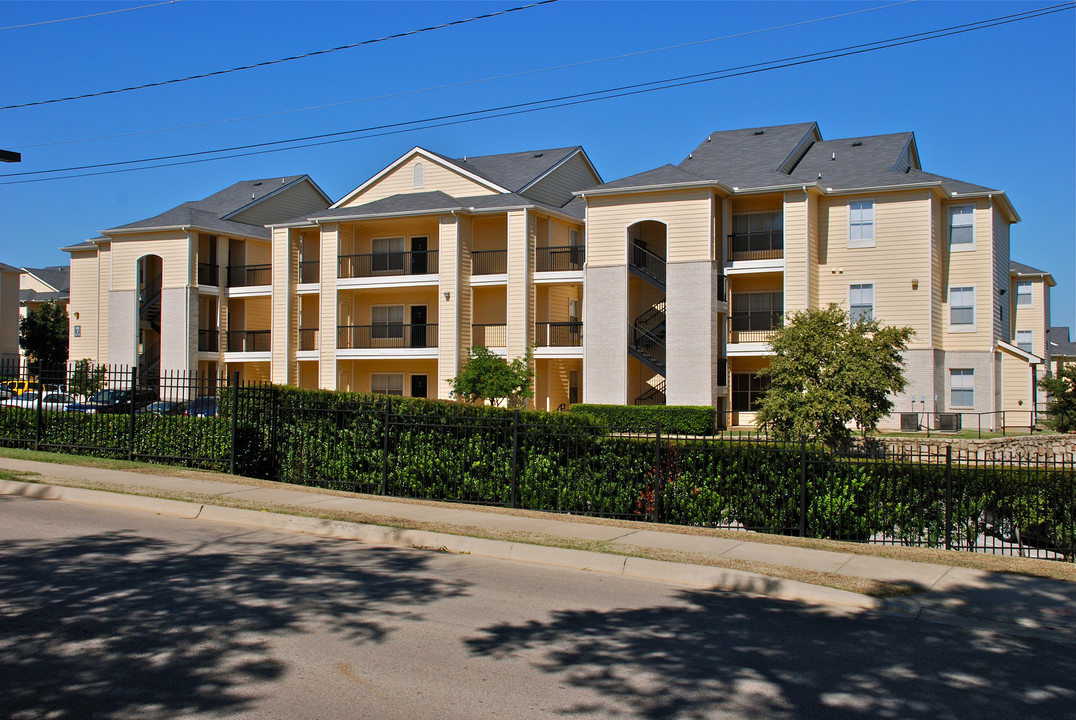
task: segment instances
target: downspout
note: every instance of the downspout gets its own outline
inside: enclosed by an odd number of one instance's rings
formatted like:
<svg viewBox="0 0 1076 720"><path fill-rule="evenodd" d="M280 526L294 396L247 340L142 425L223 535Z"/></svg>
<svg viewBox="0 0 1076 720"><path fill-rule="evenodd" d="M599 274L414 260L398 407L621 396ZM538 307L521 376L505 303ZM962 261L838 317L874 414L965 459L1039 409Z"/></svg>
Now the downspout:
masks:
<svg viewBox="0 0 1076 720"><path fill-rule="evenodd" d="M809 194L806 185L802 186L805 197L805 259L805 300L804 309L811 308L810 301L810 247L809 240L810 236L809 217Z"/></svg>

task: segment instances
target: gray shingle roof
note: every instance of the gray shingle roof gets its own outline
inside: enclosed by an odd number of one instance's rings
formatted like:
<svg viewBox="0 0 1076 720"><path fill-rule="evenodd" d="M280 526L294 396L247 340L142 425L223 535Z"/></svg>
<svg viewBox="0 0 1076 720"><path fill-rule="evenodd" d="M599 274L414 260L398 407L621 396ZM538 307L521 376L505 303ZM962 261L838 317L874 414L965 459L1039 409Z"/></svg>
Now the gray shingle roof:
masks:
<svg viewBox="0 0 1076 720"><path fill-rule="evenodd" d="M1039 275L1046 275L1051 274L1047 271L1038 269L1025 264L1010 260L1010 272L1018 274Z"/></svg>
<svg viewBox="0 0 1076 720"><path fill-rule="evenodd" d="M1047 340L1049 347L1049 354L1053 356L1061 356L1076 357L1076 342L1070 341L1070 329L1066 326L1055 326L1047 329Z"/></svg>
<svg viewBox="0 0 1076 720"><path fill-rule="evenodd" d="M98 243L93 240L87 240L73 245L60 248L62 251L69 252L75 251L95 249L99 247ZM107 238L98 238L101 240L107 240Z"/></svg>
<svg viewBox="0 0 1076 720"><path fill-rule="evenodd" d="M51 292L39 292L27 289L19 291L19 296L20 304L24 304L28 302L35 302L42 303L51 300L59 302L69 300L70 294L68 290Z"/></svg>
<svg viewBox="0 0 1076 720"><path fill-rule="evenodd" d="M800 143L810 135L821 139L814 122L713 132L678 165L681 169L703 178L720 182L730 187L751 188L790 184L796 181L778 171Z"/></svg>
<svg viewBox="0 0 1076 720"><path fill-rule="evenodd" d="M27 267L22 269L35 276L58 291L68 291L70 287L70 275L68 266L49 266L41 268L33 268Z"/></svg>
<svg viewBox="0 0 1076 720"><path fill-rule="evenodd" d="M575 205L570 212L563 208L556 208L513 193L460 197L452 197L441 191L397 194L361 205L330 209L292 220L284 224L297 224L310 223L318 220L349 219L423 213L443 213L455 211L508 209L522 207L538 207L554 212L564 213L581 218L585 209Z"/></svg>
<svg viewBox="0 0 1076 720"><path fill-rule="evenodd" d="M641 187L648 187L675 184L706 182L705 178L686 171L674 165L668 164L661 167L599 185L596 189L605 190Z"/></svg>
<svg viewBox="0 0 1076 720"><path fill-rule="evenodd" d="M522 189L580 148L580 145L565 148L543 149L520 152L452 159L446 158L451 162L512 192Z"/></svg>
<svg viewBox="0 0 1076 720"><path fill-rule="evenodd" d="M0 262L0 271L6 272L10 272L21 273L21 269L8 265L4 263Z"/></svg>

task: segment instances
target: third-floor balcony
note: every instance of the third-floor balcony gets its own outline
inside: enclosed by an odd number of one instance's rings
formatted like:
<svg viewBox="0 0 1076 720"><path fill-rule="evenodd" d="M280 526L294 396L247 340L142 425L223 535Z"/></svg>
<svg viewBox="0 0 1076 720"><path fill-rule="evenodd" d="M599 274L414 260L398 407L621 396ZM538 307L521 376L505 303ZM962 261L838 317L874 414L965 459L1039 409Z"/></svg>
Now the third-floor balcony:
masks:
<svg viewBox="0 0 1076 720"><path fill-rule="evenodd" d="M219 286L219 266L214 263L210 263L198 262L198 273L197 280L199 285L213 286L214 287Z"/></svg>
<svg viewBox="0 0 1076 720"><path fill-rule="evenodd" d="M299 262L299 277L298 282L302 284L316 283L320 283L320 261L313 261L304 260Z"/></svg>
<svg viewBox="0 0 1076 720"><path fill-rule="evenodd" d="M341 255L338 260L338 278L365 278L387 276L438 274L438 250L433 250L420 251L392 252L349 255Z"/></svg>
<svg viewBox="0 0 1076 720"><path fill-rule="evenodd" d="M783 312L756 313L748 313L740 314L734 312L729 319L729 343L751 343L764 342L783 324Z"/></svg>
<svg viewBox="0 0 1076 720"><path fill-rule="evenodd" d="M585 247L580 245L573 246L543 247L536 248L536 264L535 271L540 272L552 272L579 271L583 270L585 259Z"/></svg>
<svg viewBox="0 0 1076 720"><path fill-rule="evenodd" d="M472 268L471 275L484 275L503 274L507 272L507 250L485 250L471 252Z"/></svg>
<svg viewBox="0 0 1076 720"><path fill-rule="evenodd" d="M737 233L728 235L729 245L729 261L771 260L783 258L783 231L779 229L773 230Z"/></svg>
<svg viewBox="0 0 1076 720"><path fill-rule="evenodd" d="M219 348L219 342L220 332L216 329L199 329L198 334L198 352L217 352Z"/></svg>
<svg viewBox="0 0 1076 720"><path fill-rule="evenodd" d="M582 347L582 322L576 321L568 322L541 322L535 323L535 346L540 347Z"/></svg>
<svg viewBox="0 0 1076 720"><path fill-rule="evenodd" d="M242 287L271 285L272 281L271 264L228 266L228 287Z"/></svg>

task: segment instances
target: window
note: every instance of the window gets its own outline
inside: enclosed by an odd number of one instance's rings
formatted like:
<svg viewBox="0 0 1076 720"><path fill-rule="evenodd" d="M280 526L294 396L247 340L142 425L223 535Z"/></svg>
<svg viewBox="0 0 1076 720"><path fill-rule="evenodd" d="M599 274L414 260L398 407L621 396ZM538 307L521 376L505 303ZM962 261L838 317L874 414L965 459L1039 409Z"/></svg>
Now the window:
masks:
<svg viewBox="0 0 1076 720"><path fill-rule="evenodd" d="M1017 283L1016 290L1016 302L1017 306L1029 306L1033 304L1032 287L1032 281L1021 281Z"/></svg>
<svg viewBox="0 0 1076 720"><path fill-rule="evenodd" d="M974 369L950 369L950 407L970 408L974 406Z"/></svg>
<svg viewBox="0 0 1076 720"><path fill-rule="evenodd" d="M783 291L776 292L734 293L732 297L732 331L737 332L766 331L773 330L780 326L783 314Z"/></svg>
<svg viewBox="0 0 1076 720"><path fill-rule="evenodd" d="M973 327L975 322L974 316L975 302L975 287L951 287L949 301L950 307L950 326L958 326Z"/></svg>
<svg viewBox="0 0 1076 720"><path fill-rule="evenodd" d="M852 321L865 320L873 320L874 316L873 312L874 308L874 284L853 284L849 286L849 314Z"/></svg>
<svg viewBox="0 0 1076 720"><path fill-rule="evenodd" d="M372 240L372 271L384 273L399 272L404 269L404 260L405 240L402 236L394 238L376 238Z"/></svg>
<svg viewBox="0 0 1076 720"><path fill-rule="evenodd" d="M730 252L735 260L738 254L741 259L760 259L779 258L783 247L783 216L781 211L731 215L731 241Z"/></svg>
<svg viewBox="0 0 1076 720"><path fill-rule="evenodd" d="M974 227L974 206L968 205L964 206L958 206L950 208L950 240L951 250L956 251L971 250L975 248Z"/></svg>
<svg viewBox="0 0 1076 720"><path fill-rule="evenodd" d="M424 188L424 167L422 163L416 163L413 167L413 188L417 189Z"/></svg>
<svg viewBox="0 0 1076 720"><path fill-rule="evenodd" d="M379 394L401 396L403 395L403 373L371 373L371 392Z"/></svg>
<svg viewBox="0 0 1076 720"><path fill-rule="evenodd" d="M1016 330L1015 337L1017 347L1022 350L1029 353L1033 353L1033 330Z"/></svg>
<svg viewBox="0 0 1076 720"><path fill-rule="evenodd" d="M769 377L762 377L749 373L732 373L732 410L738 412L753 412L758 409L759 403L769 386Z"/></svg>
<svg viewBox="0 0 1076 720"><path fill-rule="evenodd" d="M849 223L848 248L875 247L874 218L874 200L865 200L863 201L854 201L849 203Z"/></svg>
<svg viewBox="0 0 1076 720"><path fill-rule="evenodd" d="M392 305L390 306L371 306L371 315L372 327L371 338L403 338L403 327L404 305Z"/></svg>

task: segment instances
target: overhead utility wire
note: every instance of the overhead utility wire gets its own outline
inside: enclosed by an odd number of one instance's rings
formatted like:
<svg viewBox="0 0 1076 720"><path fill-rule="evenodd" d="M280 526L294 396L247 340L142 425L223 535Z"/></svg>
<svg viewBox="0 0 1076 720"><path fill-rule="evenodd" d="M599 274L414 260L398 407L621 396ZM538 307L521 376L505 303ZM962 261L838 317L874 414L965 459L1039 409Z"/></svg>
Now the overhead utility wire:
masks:
<svg viewBox="0 0 1076 720"><path fill-rule="evenodd" d="M318 105L234 118L209 121L184 125L114 134L110 135L14 146L15 150L115 139L168 132L266 118L368 102L397 98L527 76L653 54L817 23L919 2L921 0L903 0L899 2L834 15L689 42L554 66L454 83Z"/></svg>
<svg viewBox="0 0 1076 720"><path fill-rule="evenodd" d="M2 182L3 185L92 176L190 164L334 144L437 127L455 125L643 94L825 61L947 37L1049 15L1076 7L1076 1L1036 10L910 35L760 63L607 89L423 119L277 141L136 160L51 170L0 175L4 177L107 167L125 164L182 158L238 150L250 150L220 157L202 158L131 168L125 168L63 176ZM308 140L320 140L299 145L257 150L253 149ZM358 133L372 133L359 137L339 137Z"/></svg>
<svg viewBox="0 0 1076 720"><path fill-rule="evenodd" d="M491 18L558 2L560 0L539 0L530 4L430 26L322 50L221 70L204 73L185 77L90 93L10 105L0 106L0 111L56 103L102 96L174 84L269 66L374 44Z"/></svg>
<svg viewBox="0 0 1076 720"><path fill-rule="evenodd" d="M37 22L5 27L0 27L0 31L27 28L69 21L86 19L108 15L132 11L145 9L182 2L184 0L168 0L164 2L153 3L153 4L107 11L85 15Z"/></svg>

